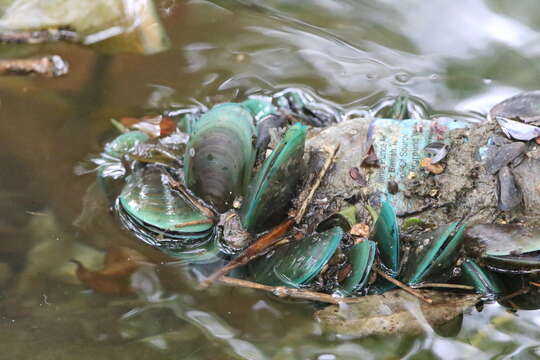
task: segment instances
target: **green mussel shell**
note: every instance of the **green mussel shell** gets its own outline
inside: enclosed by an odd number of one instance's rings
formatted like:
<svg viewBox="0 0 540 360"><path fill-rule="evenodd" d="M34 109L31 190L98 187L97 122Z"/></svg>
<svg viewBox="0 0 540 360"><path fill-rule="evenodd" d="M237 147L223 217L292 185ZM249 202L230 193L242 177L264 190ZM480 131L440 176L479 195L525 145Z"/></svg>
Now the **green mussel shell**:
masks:
<svg viewBox="0 0 540 360"><path fill-rule="evenodd" d="M255 261L250 270L253 280L259 283L274 286L287 286L296 288L307 283L320 273L325 264L329 261L337 249L344 234L343 229L336 227L321 233L315 233L300 240L281 246Z"/></svg>
<svg viewBox="0 0 540 360"><path fill-rule="evenodd" d="M373 232L370 237L370 240L374 241L377 245L382 263L391 273L395 277L399 273L400 261L400 236L399 227L395 211L391 203L386 201L382 204L380 213L375 223Z"/></svg>
<svg viewBox="0 0 540 360"><path fill-rule="evenodd" d="M286 215L291 201L295 195L300 177L303 172L303 159L305 139L307 132L307 126L297 123L290 128L269 156L265 160L257 174L252 181L240 211L242 222L248 232L256 233L267 229L280 223Z"/></svg>
<svg viewBox="0 0 540 360"><path fill-rule="evenodd" d="M349 262L352 266L352 271L348 278L343 283L339 291L348 296L354 292L362 290L366 286L370 276L376 253L376 243L369 240L364 240L350 248L348 252Z"/></svg>
<svg viewBox="0 0 540 360"><path fill-rule="evenodd" d="M400 279L405 282L412 285L418 284L426 280L431 277L440 275L453 266L459 255L465 229L464 225L459 227L457 222L440 227L434 231L427 232L420 237L419 242L428 244L420 248L412 249Z"/></svg>
<svg viewBox="0 0 540 360"><path fill-rule="evenodd" d="M461 266L462 270L460 281L459 283L473 286L477 293L490 297L496 297L504 293L504 285L497 275L480 266L474 259L466 258Z"/></svg>
<svg viewBox="0 0 540 360"><path fill-rule="evenodd" d="M179 227L177 225L200 220L208 220L208 217L203 214L177 192L168 185L167 178L160 167L148 166L139 170L129 177L126 185L119 196L116 205L122 221L125 226L133 230L146 242L152 245L161 246L167 241L173 241L176 248L189 247L196 247L207 240L214 231L213 223L208 223Z"/></svg>
<svg viewBox="0 0 540 360"><path fill-rule="evenodd" d="M495 271L522 274L540 271L540 232L538 228L531 228L518 225L508 224L482 224L469 227L466 233L466 250L470 256L479 257L483 259L490 269Z"/></svg>
<svg viewBox="0 0 540 360"><path fill-rule="evenodd" d="M149 136L144 133L140 131L131 131L120 135L110 142L105 145L104 152L108 155L112 156L116 158L120 158L125 155L138 144L145 143L149 140Z"/></svg>
<svg viewBox="0 0 540 360"><path fill-rule="evenodd" d="M256 133L253 116L246 108L238 104L229 103L216 106L202 116L195 125L184 158L184 177L187 187L198 196L213 206L220 212L224 212L231 207L235 198L243 194L251 176L255 157L254 140Z"/></svg>

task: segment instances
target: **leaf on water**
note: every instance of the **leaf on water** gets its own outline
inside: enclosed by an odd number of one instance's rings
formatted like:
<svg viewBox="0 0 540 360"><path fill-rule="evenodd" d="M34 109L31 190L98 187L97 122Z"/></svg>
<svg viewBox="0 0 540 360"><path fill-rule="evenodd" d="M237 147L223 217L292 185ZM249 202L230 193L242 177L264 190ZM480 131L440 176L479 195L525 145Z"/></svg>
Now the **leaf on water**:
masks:
<svg viewBox="0 0 540 360"><path fill-rule="evenodd" d="M103 269L96 271L90 271L80 262L76 260L72 260L77 266L77 276L84 286L102 294L123 296L133 294L134 290L131 285L131 275L143 265L148 263L147 259L138 252L132 249L124 247L117 247L109 250L106 256Z"/></svg>
<svg viewBox="0 0 540 360"><path fill-rule="evenodd" d="M120 123L124 126L128 128L138 130L143 132L149 136L153 138L161 137L170 135L175 132L176 128L176 124L171 118L160 115L156 116L146 116L141 118L125 117L120 119Z"/></svg>
<svg viewBox="0 0 540 360"><path fill-rule="evenodd" d="M342 305L331 305L315 313L315 317L325 329L343 335L361 337L373 335L418 334L423 332L427 325L434 327L438 327L458 317L467 309L475 305L480 299L480 295L474 294L460 294L434 291L418 290L423 295L433 300L433 304L428 304L402 290L394 290L381 295L372 295L363 297L358 303ZM428 324L423 322L424 317Z"/></svg>

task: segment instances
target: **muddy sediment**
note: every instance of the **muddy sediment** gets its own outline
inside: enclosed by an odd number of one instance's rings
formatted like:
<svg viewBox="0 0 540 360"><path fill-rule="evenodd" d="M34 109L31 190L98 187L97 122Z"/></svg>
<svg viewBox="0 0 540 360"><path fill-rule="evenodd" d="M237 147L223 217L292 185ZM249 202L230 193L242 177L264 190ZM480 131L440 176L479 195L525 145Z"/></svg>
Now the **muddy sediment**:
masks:
<svg viewBox="0 0 540 360"><path fill-rule="evenodd" d="M516 222L539 225L540 220L540 147L533 142L527 143L525 152L507 165L516 186L522 195L522 199L516 207L509 211L502 211L499 207L499 185L496 174L487 171L485 161L499 149L494 139L500 139L507 144L512 141L505 138L496 123L488 122L480 125L474 125L467 129L454 130L448 133L449 153L444 161L445 171L437 175L428 173L423 169L400 181L400 190L410 206L406 212L397 212L400 218L418 217L428 223L439 224L461 221L471 224L486 223L509 223ZM312 134L306 145L308 156L308 168L313 176L323 164L325 157L324 147L340 144L340 150L334 165L323 181L308 212L308 222L313 224L337 211L353 204L357 206L359 222L368 221L365 205L369 203L376 206L376 196L370 178L372 171L361 167L361 162L366 150L367 129L370 122L366 119L348 121ZM491 143L490 151L481 159L480 153Z"/></svg>

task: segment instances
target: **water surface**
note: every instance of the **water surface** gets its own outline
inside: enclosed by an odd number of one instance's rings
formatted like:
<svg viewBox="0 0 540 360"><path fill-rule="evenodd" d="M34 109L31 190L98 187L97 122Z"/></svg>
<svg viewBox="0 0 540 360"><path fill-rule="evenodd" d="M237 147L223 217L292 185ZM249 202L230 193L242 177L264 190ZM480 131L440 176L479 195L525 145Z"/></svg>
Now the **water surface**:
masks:
<svg viewBox="0 0 540 360"><path fill-rule="evenodd" d="M0 358L10 359L321 359L387 359L540 358L540 311L526 311L513 315L494 304L466 315L460 333L452 337L442 337L431 330L419 337L348 339L324 333L312 318L314 304L283 301L262 293L216 286L206 293L197 292L183 276L180 265L168 262L142 278L148 290L136 297L115 298L97 294L82 288L65 270L67 259L118 245L134 247L156 261L167 261L159 252L141 246L118 225L103 204L86 195L86 215L81 216L85 196L94 176L76 176L73 169L83 160L98 152L113 133L109 119L124 116L138 116L198 103L206 104L241 99L252 93L269 93L291 86L309 89L324 98L348 108L372 105L384 96L408 93L424 100L433 114L450 113L482 116L493 104L520 91L537 88L540 75L540 4L536 1L507 2L494 0L430 1L290 0L242 1L164 0L156 2L172 41L171 50L157 55L104 55L75 45L57 44L36 47L30 52L62 54L72 65L70 74L62 79L0 78L0 173L0 235Z"/></svg>

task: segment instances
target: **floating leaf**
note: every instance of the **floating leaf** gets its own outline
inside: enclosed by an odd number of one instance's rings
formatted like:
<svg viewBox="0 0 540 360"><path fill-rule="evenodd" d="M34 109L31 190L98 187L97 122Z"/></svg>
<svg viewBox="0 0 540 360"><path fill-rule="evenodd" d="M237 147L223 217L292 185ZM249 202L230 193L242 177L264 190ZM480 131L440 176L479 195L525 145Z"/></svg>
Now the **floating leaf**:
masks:
<svg viewBox="0 0 540 360"><path fill-rule="evenodd" d="M138 252L132 249L123 247L118 247L110 249L105 259L103 270L94 271L90 271L80 262L76 260L72 260L77 266L77 276L84 286L97 292L109 295L129 295L133 293L131 285L131 276L138 268L147 263L147 259Z"/></svg>

